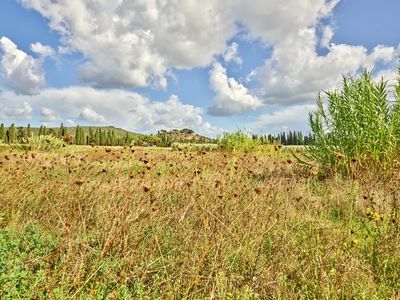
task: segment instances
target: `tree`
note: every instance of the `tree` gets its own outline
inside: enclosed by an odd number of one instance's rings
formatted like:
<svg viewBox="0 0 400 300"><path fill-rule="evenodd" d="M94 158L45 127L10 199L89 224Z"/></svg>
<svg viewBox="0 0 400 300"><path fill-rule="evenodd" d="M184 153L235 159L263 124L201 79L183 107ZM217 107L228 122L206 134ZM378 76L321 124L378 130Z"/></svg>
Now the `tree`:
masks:
<svg viewBox="0 0 400 300"><path fill-rule="evenodd" d="M111 133L108 129L106 140L106 145L109 145L110 147L111 143Z"/></svg>
<svg viewBox="0 0 400 300"><path fill-rule="evenodd" d="M111 136L111 144L112 146L116 146L116 139L114 130L113 129Z"/></svg>
<svg viewBox="0 0 400 300"><path fill-rule="evenodd" d="M6 142L6 139L7 135L6 134L6 130L3 123L1 123L0 128L0 143L2 142Z"/></svg>
<svg viewBox="0 0 400 300"><path fill-rule="evenodd" d="M51 128L47 131L47 135L51 135L55 137L57 136L56 130L53 128Z"/></svg>
<svg viewBox="0 0 400 300"><path fill-rule="evenodd" d="M102 146L106 145L107 141L105 131L104 131L100 129L99 130L99 145L103 145Z"/></svg>
<svg viewBox="0 0 400 300"><path fill-rule="evenodd" d="M27 142L26 136L26 132L24 128L22 127L18 127L17 132L17 142L22 144L26 142Z"/></svg>
<svg viewBox="0 0 400 300"><path fill-rule="evenodd" d="M81 139L80 134L81 134L79 125L76 126L75 135L75 144L78 145L80 144Z"/></svg>
<svg viewBox="0 0 400 300"><path fill-rule="evenodd" d="M15 125L12 123L9 128L7 132L7 139L8 143L15 143L16 138Z"/></svg>
<svg viewBox="0 0 400 300"><path fill-rule="evenodd" d="M94 136L94 142L96 145L100 145L100 137L99 128L96 128L96 130Z"/></svg>
<svg viewBox="0 0 400 300"><path fill-rule="evenodd" d="M85 143L85 135L83 130L79 125L76 127L75 140L75 144L78 145L84 145Z"/></svg>
<svg viewBox="0 0 400 300"><path fill-rule="evenodd" d="M130 141L128 133L126 132L124 140L124 145L129 145L130 143Z"/></svg>
<svg viewBox="0 0 400 300"><path fill-rule="evenodd" d="M28 124L27 127L26 134L27 138L31 138L32 136L32 132L30 124Z"/></svg>
<svg viewBox="0 0 400 300"><path fill-rule="evenodd" d="M92 127L89 127L88 143L89 144L95 143L93 131Z"/></svg>
<svg viewBox="0 0 400 300"><path fill-rule="evenodd" d="M66 128L63 123L61 123L58 134L58 137L61 138L65 136L66 134Z"/></svg>

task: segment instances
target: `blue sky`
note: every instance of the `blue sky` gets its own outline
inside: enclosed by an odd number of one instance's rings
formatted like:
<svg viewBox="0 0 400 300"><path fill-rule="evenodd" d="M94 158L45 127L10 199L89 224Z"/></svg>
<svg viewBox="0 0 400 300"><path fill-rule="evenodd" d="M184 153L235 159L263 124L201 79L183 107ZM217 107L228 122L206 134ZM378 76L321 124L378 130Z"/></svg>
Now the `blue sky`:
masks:
<svg viewBox="0 0 400 300"><path fill-rule="evenodd" d="M354 75L363 68L374 69L376 76L384 75L388 79L395 79L400 39L398 32L400 21L396 14L400 9L400 3L395 0L313 0L307 1L289 0L284 3L278 0L248 1L228 1L206 0L201 3L195 0L158 2L154 1L79 1L21 0L1 0L0 8L0 122L8 123L57 126L62 122L68 125L113 125L140 132L156 132L157 130L188 127L207 135L214 136L222 132L245 128L255 132L277 132L283 130L307 130L307 114L313 107L318 91L336 88L340 83L341 74Z"/></svg>

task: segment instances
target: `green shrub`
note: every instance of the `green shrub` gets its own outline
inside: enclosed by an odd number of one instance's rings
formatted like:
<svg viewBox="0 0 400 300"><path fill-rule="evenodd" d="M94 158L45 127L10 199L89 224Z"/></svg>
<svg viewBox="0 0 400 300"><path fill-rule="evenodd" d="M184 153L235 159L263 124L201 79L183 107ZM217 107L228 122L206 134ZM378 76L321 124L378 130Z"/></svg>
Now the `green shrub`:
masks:
<svg viewBox="0 0 400 300"><path fill-rule="evenodd" d="M261 139L257 137L253 137L250 133L246 133L244 130L239 130L233 133L224 133L222 136L218 137L217 142L219 146L227 150L241 152L249 152L255 150L258 146L262 145Z"/></svg>
<svg viewBox="0 0 400 300"><path fill-rule="evenodd" d="M57 138L52 135L47 135L45 136L41 135L43 136L38 136L29 138L27 144L22 146L25 148L23 149L30 150L47 151L56 150L61 148L65 145L61 139Z"/></svg>
<svg viewBox="0 0 400 300"><path fill-rule="evenodd" d="M319 96L317 100L317 109L309 115L309 123L316 140L308 149L308 158L319 163L326 170L334 170L348 174L358 170L373 167L388 169L399 149L400 126L400 111L398 103L391 105L388 99L387 82L382 79L378 82L374 81L371 73L366 71L359 77L353 78L344 77L342 89L326 92L326 102ZM400 96L400 88L397 86L397 96Z"/></svg>
<svg viewBox="0 0 400 300"><path fill-rule="evenodd" d="M173 150L179 150L198 151L211 151L219 149L217 144L206 144L186 143L180 143L176 142L171 145L171 146Z"/></svg>

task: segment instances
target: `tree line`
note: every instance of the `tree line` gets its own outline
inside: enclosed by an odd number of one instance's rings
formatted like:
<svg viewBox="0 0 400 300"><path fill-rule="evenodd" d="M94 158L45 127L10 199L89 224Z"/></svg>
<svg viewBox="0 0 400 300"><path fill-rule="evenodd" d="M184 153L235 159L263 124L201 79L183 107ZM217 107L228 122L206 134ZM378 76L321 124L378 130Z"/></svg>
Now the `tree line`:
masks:
<svg viewBox="0 0 400 300"><path fill-rule="evenodd" d="M0 142L12 144L25 144L29 142L29 139L35 136L41 136L50 135L62 139L66 144L87 145L116 146L121 146L130 145L133 138L127 133L123 136L116 136L114 130L109 130L89 127L88 134L86 134L82 127L76 125L75 131L75 135L71 135L67 133L67 127L62 123L58 129L54 128L47 128L44 125L40 126L38 133L34 135L34 131L29 124L25 127L17 127L12 123L7 129L2 122L0 125Z"/></svg>
<svg viewBox="0 0 400 300"><path fill-rule="evenodd" d="M311 132L307 134L302 133L304 132L298 131L291 131L287 132L282 132L277 134L259 135L254 135L253 138L257 138L259 139L264 143L278 143L284 145L307 145L311 144L314 140L314 137Z"/></svg>
<svg viewBox="0 0 400 300"><path fill-rule="evenodd" d="M187 143L212 143L214 140L197 135L191 129L174 130L170 131L162 130L154 135L140 135L135 136L131 135L127 132L123 135L116 135L114 130L89 127L87 133L79 125L75 127L75 134L71 135L67 133L67 129L62 122L59 128L47 128L43 124L35 135L29 123L26 127L16 127L13 123L7 129L2 122L0 125L0 142L12 144L24 144L29 142L29 138L36 136L41 136L50 135L62 139L66 144L87 145L112 146L124 146L134 144L140 146L151 146L170 147L174 142ZM307 145L313 142L314 138L312 134L304 134L300 131L290 131L276 134L260 135L253 135L253 139L258 139L263 143L277 143L285 145Z"/></svg>

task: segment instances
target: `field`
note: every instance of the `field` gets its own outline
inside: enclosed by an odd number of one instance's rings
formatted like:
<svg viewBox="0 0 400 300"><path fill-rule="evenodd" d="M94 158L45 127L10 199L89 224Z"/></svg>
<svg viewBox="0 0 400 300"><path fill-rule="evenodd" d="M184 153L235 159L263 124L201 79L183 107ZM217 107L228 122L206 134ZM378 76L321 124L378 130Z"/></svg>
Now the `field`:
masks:
<svg viewBox="0 0 400 300"><path fill-rule="evenodd" d="M319 177L315 168L306 169L298 164L287 150L266 146L248 153L227 151L178 151L173 149L69 146L53 152L24 151L6 147L0 149L0 299L250 299L400 299L400 240L399 175L395 173L387 179L375 179L367 174L351 179L338 176Z"/></svg>

